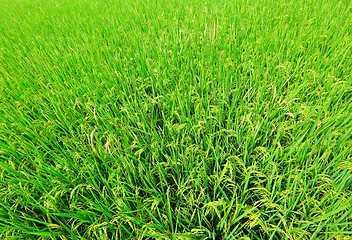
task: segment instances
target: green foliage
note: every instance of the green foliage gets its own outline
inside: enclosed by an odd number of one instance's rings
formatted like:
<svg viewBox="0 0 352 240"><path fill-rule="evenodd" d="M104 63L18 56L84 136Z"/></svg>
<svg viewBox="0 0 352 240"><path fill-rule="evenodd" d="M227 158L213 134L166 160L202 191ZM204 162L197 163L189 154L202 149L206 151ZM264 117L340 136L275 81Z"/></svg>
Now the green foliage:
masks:
<svg viewBox="0 0 352 240"><path fill-rule="evenodd" d="M352 215L352 6L350 1L288 0L271 1L149 0L76 0L1 0L0 8L0 239L200 239L217 240L248 239L351 239Z"/></svg>

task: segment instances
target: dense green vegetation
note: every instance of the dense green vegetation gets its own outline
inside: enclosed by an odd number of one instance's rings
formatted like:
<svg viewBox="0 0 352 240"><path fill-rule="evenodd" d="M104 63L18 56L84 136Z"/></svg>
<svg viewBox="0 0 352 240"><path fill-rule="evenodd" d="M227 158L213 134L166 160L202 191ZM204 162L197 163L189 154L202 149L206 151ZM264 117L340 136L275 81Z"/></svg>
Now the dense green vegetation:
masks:
<svg viewBox="0 0 352 240"><path fill-rule="evenodd" d="M350 1L256 0L222 1L200 0L76 0L1 0L0 5L0 239L225 239L351 239L352 215L352 6Z"/></svg>

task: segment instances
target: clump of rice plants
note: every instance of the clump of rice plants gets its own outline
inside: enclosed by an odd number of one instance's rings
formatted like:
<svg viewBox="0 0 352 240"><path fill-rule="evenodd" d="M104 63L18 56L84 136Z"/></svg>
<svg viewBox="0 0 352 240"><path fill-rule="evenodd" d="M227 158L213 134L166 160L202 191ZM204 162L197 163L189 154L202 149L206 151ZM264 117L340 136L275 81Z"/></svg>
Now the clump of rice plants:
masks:
<svg viewBox="0 0 352 240"><path fill-rule="evenodd" d="M269 1L153 0L75 0L1 0L0 8L0 239L146 239L185 240L282 239L352 239L352 5L350 1L288 0Z"/></svg>

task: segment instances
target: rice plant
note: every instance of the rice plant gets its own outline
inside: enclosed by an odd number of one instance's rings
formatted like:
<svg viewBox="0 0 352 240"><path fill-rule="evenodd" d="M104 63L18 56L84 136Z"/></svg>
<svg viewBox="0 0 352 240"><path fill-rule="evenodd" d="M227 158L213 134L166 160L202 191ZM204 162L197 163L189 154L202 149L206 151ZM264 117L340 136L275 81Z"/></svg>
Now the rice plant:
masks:
<svg viewBox="0 0 352 240"><path fill-rule="evenodd" d="M352 1L292 0L215 0L1 0L0 5L0 239L106 239L220 240L249 239L352 239Z"/></svg>

